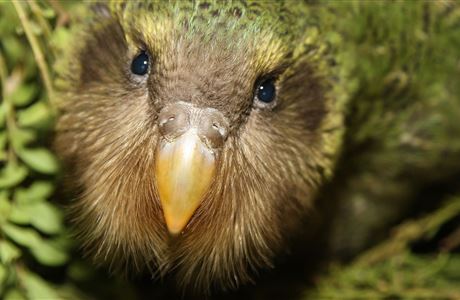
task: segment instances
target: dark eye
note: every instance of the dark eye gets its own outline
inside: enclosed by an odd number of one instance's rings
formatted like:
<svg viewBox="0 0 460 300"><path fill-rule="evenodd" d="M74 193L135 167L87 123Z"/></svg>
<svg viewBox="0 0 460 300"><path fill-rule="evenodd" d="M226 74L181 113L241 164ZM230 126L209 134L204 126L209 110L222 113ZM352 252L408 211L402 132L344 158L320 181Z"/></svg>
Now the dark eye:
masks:
<svg viewBox="0 0 460 300"><path fill-rule="evenodd" d="M274 82L270 79L271 80L266 80L261 83L258 87L256 93L258 100L265 103L269 103L273 101L275 98L276 94L276 90Z"/></svg>
<svg viewBox="0 0 460 300"><path fill-rule="evenodd" d="M149 62L149 57L146 52L142 52L137 56L133 59L131 66L131 70L134 74L139 75L144 75L148 72Z"/></svg>

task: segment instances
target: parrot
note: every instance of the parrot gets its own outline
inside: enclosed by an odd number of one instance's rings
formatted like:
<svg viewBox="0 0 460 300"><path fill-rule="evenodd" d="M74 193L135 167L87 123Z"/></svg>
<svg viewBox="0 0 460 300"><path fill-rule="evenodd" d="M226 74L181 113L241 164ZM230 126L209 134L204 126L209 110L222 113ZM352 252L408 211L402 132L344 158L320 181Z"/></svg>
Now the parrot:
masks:
<svg viewBox="0 0 460 300"><path fill-rule="evenodd" d="M260 271L276 267L276 258L288 252L297 239L306 247L337 258L349 259L388 234L388 229L428 203L435 206L442 197L459 191L455 184L460 170L460 11L456 1L207 1L146 1L103 1L88 5L89 16L73 27L73 38L57 65L58 75L56 81L59 116L55 129L54 148L64 166L64 187L71 195L69 216L82 248L99 264L121 273L148 273L154 277L173 276L179 288L204 292L236 289L255 281ZM427 188L443 184L434 201L427 194Z"/></svg>

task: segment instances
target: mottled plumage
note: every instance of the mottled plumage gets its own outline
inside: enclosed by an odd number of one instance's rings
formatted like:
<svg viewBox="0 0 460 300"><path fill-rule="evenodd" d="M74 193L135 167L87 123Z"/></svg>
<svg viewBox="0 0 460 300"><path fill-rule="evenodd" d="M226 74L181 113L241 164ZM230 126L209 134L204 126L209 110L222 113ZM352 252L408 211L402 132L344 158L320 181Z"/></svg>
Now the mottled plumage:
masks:
<svg viewBox="0 0 460 300"><path fill-rule="evenodd" d="M69 168L70 187L77 192L73 216L85 247L96 260L117 269L150 270L153 274L175 272L181 284L202 290L215 286L229 288L247 282L258 269L271 266L274 256L285 248L286 239L299 230L314 208L315 198L325 204L324 223L332 235L324 234L332 250L348 255L368 245L374 235L399 219L423 185L448 178L460 169L460 142L449 138L460 134L460 110L458 80L460 74L458 51L460 41L458 12L452 3L396 3L388 4L295 2L291 1L177 2L114 2L109 5L96 5L93 18L78 32L75 44L63 62L68 65L59 80L62 113L57 126L56 149ZM158 117L164 109L179 101L201 108L215 108L228 122L228 134L224 145L218 151L217 171L205 197L181 234L171 238L166 228L155 178L155 151L159 142ZM130 73L131 62L140 51L147 51L151 57L149 75L141 78ZM277 97L273 103L265 104L256 99L255 88L265 79L274 79Z"/></svg>

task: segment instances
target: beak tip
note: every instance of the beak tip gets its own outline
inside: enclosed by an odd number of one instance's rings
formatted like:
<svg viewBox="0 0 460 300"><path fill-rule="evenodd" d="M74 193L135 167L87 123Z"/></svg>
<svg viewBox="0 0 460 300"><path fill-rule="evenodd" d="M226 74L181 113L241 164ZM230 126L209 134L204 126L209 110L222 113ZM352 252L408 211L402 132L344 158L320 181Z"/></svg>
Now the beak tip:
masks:
<svg viewBox="0 0 460 300"><path fill-rule="evenodd" d="M184 220L173 220L170 218L166 218L166 226L168 231L171 236L176 236L180 235L184 228L186 227L187 221L184 222Z"/></svg>
<svg viewBox="0 0 460 300"><path fill-rule="evenodd" d="M180 235L181 231L182 230L178 229L172 228L168 226L168 232L171 237L176 237Z"/></svg>

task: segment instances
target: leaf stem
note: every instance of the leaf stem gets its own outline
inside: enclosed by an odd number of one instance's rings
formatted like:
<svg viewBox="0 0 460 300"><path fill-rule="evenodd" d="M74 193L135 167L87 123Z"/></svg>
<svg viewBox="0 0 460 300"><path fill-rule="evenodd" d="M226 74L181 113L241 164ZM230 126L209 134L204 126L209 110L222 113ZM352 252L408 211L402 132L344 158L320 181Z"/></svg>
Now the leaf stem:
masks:
<svg viewBox="0 0 460 300"><path fill-rule="evenodd" d="M15 112L14 106L10 100L10 96L11 92L17 88L17 83L21 80L18 80L21 74L15 71L12 76L8 77L8 72L5 60L2 53L0 52L0 81L2 89L2 96L4 108L5 117L6 121L6 130L7 138L9 142L8 153L7 161L8 161L15 165L18 161L18 159L11 144L12 136L12 132L16 129Z"/></svg>
<svg viewBox="0 0 460 300"><path fill-rule="evenodd" d="M22 5L19 1L12 1L23 27L28 40L30 44L36 61L40 71L41 76L49 96L48 98L53 98L53 89L52 84L48 70L47 64L43 54L40 48L38 41L32 31L29 19L27 17ZM53 108L52 104L49 106Z"/></svg>
<svg viewBox="0 0 460 300"><path fill-rule="evenodd" d="M45 38L49 39L51 35L51 29L48 23L44 17L43 12L39 5L38 5L36 1L32 0L27 0L27 2L31 8L33 13L38 21L43 30L44 30Z"/></svg>

